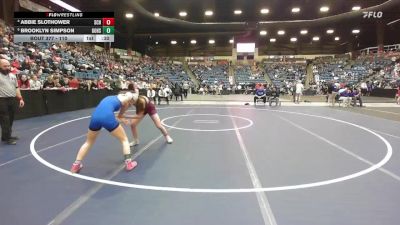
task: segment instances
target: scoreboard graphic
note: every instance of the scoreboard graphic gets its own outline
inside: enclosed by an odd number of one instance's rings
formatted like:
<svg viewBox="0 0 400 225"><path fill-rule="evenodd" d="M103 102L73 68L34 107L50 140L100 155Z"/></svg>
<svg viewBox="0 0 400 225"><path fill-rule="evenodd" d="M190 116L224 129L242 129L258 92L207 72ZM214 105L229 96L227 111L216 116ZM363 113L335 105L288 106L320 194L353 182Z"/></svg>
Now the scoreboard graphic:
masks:
<svg viewBox="0 0 400 225"><path fill-rule="evenodd" d="M14 42L114 42L115 21L113 12L14 12Z"/></svg>

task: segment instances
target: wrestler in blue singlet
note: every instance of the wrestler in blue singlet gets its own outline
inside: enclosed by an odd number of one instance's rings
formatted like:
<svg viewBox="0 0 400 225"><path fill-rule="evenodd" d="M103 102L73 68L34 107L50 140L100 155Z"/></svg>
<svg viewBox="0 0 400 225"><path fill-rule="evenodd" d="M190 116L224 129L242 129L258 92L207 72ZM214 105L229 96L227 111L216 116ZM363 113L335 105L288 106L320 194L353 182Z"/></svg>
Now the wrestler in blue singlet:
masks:
<svg viewBox="0 0 400 225"><path fill-rule="evenodd" d="M114 112L118 111L121 107L121 103L117 96L108 96L102 100L96 108L92 115L89 127L89 129L93 131L97 131L99 130L103 127L110 132L114 130L119 126L119 122L117 121L115 117Z"/></svg>

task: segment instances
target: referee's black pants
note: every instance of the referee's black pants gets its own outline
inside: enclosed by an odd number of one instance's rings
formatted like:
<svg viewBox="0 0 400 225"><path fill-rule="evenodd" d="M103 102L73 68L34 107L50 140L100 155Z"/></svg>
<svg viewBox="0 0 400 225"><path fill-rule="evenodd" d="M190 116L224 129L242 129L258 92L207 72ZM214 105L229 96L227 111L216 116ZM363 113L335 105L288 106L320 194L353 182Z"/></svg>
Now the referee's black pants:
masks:
<svg viewBox="0 0 400 225"><path fill-rule="evenodd" d="M15 109L15 97L11 97L9 98L0 98L0 116L1 136L1 140L3 141L7 141L10 139L12 131L12 127L14 119Z"/></svg>

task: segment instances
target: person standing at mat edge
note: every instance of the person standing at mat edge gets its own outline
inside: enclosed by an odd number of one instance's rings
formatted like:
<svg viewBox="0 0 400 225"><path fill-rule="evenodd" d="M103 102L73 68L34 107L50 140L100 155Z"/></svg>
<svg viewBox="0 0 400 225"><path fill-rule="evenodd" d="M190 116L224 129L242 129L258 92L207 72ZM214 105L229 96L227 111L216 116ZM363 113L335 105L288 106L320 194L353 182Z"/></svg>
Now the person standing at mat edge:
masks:
<svg viewBox="0 0 400 225"><path fill-rule="evenodd" d="M9 145L15 145L18 138L12 136L12 127L14 119L15 109L15 98L19 99L19 106L20 108L24 107L24 102L19 89L17 80L14 74L10 73L11 69L10 63L4 59L0 59L0 115L1 137L1 141Z"/></svg>
<svg viewBox="0 0 400 225"><path fill-rule="evenodd" d="M104 128L108 131L121 142L123 148L123 152L125 163L125 169L128 171L133 170L137 166L137 162L133 161L128 139L124 129L120 123L121 122L127 125L128 121L124 118L124 114L130 106L132 106L138 97L138 94L134 94L129 92L128 92L114 96L109 96L103 99L96 108L92 114L87 135L87 138L85 142L81 147L73 164L70 171L73 173L77 173L83 168L82 161L85 157L93 145L101 129ZM115 116L114 112L119 111L118 116Z"/></svg>

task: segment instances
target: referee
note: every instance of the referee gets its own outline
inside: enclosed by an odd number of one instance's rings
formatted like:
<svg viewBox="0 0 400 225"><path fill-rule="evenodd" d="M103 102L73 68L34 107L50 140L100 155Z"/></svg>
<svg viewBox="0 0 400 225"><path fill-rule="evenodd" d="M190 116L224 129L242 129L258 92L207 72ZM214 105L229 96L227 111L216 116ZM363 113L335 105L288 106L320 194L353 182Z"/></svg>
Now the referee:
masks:
<svg viewBox="0 0 400 225"><path fill-rule="evenodd" d="M10 73L11 67L9 62L4 59L0 59L0 116L1 136L1 140L6 144L11 145L15 145L18 138L11 136L12 130L12 125L14 120L15 108L15 98L19 99L19 107L21 108L25 105L21 95L20 91L18 87L17 80L15 75Z"/></svg>

